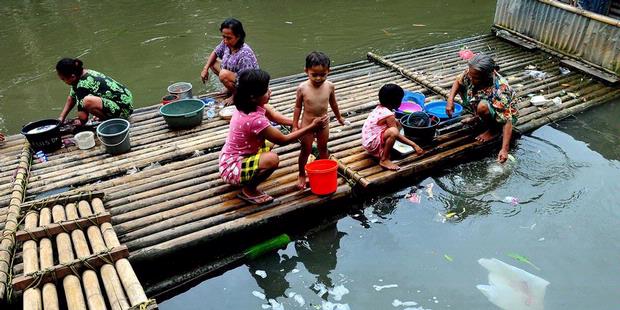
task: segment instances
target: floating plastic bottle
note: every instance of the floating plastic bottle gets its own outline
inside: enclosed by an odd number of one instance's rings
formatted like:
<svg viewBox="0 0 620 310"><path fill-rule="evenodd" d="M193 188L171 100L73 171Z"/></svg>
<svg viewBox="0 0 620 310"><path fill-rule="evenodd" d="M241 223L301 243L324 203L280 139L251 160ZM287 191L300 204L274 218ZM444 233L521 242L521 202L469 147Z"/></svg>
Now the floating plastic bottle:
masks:
<svg viewBox="0 0 620 310"><path fill-rule="evenodd" d="M287 234L282 234L278 236L253 246L244 251L245 255L250 259L254 259L262 255L267 252L286 246L291 240Z"/></svg>

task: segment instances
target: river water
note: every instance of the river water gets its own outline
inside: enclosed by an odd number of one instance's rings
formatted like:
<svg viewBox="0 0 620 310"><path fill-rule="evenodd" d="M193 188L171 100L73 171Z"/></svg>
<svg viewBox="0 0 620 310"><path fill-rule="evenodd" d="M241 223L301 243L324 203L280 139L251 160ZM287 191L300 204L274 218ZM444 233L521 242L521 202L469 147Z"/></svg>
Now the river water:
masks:
<svg viewBox="0 0 620 310"><path fill-rule="evenodd" d="M620 132L618 103L607 104L522 137L512 152L516 160L505 166L495 166L493 156L465 163L418 181L405 183L386 194L359 204L345 217L307 233L283 250L265 256L199 284L159 304L165 309L497 309L475 287L488 282L486 270L477 263L478 259L494 257L548 280L546 309L615 309L620 303L619 227L620 175ZM218 84L201 85L198 77L205 58L219 40L219 22L231 15L243 21L247 34L246 42L256 50L261 66L275 77L301 72L305 55L312 50L327 51L335 65L363 59L368 51L387 54L487 32L492 24L495 1L463 0L409 1L206 1L54 1L4 1L0 11L3 20L0 37L0 131L16 133L26 122L59 115L69 88L56 77L54 65L61 56L81 57L87 67L106 73L130 87L139 107L158 103L168 85L179 80L193 83L196 93L215 90Z"/></svg>

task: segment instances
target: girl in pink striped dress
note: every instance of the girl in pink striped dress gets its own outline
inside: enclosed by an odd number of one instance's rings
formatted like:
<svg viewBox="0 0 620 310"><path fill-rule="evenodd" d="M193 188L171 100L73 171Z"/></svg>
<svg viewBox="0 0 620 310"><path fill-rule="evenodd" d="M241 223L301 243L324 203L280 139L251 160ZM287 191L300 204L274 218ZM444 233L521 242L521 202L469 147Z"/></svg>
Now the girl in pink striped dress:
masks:
<svg viewBox="0 0 620 310"><path fill-rule="evenodd" d="M390 170L397 170L401 168L390 160L391 151L396 140L413 147L418 155L424 152L417 144L400 134L399 124L395 117L393 110L399 107L404 94L403 88L395 84L386 84L379 90L379 104L369 115L362 128L362 145L367 152L380 159L379 163L381 167Z"/></svg>

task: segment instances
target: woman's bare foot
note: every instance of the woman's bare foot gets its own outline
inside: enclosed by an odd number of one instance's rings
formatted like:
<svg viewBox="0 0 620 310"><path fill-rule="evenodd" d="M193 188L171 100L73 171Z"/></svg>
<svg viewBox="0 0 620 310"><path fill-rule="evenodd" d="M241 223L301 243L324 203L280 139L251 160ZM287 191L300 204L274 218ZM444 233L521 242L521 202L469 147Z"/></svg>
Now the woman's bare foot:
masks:
<svg viewBox="0 0 620 310"><path fill-rule="evenodd" d="M400 167L394 163L389 160L381 160L379 163L380 166L388 170L396 171L400 169Z"/></svg>
<svg viewBox="0 0 620 310"><path fill-rule="evenodd" d="M307 176L303 175L299 175L298 178L298 182L297 186L299 189L300 190L304 190L306 187L308 181Z"/></svg>
<svg viewBox="0 0 620 310"><path fill-rule="evenodd" d="M492 140L496 135L490 130L488 130L484 132L476 137L476 141L477 140L481 142L486 142Z"/></svg>

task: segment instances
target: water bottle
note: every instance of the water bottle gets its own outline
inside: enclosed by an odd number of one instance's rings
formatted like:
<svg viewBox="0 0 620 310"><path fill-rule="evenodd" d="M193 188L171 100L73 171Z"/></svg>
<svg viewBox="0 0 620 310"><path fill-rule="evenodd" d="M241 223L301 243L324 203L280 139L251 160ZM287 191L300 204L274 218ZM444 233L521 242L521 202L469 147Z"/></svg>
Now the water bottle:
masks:
<svg viewBox="0 0 620 310"><path fill-rule="evenodd" d="M262 255L267 252L280 248L284 247L291 241L290 237L286 234L282 234L280 235L268 240L253 246L244 251L244 254L250 259L254 259Z"/></svg>
<svg viewBox="0 0 620 310"><path fill-rule="evenodd" d="M214 118L216 114L215 109L212 105L211 107L209 107L207 111L207 115L208 119L210 119Z"/></svg>

